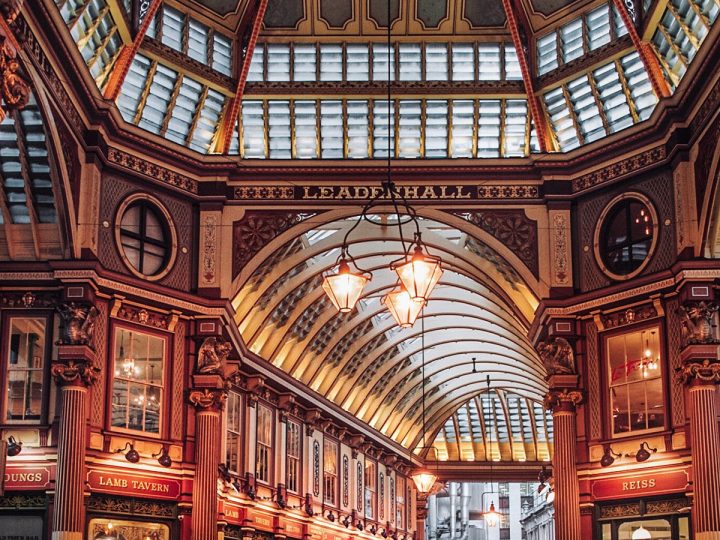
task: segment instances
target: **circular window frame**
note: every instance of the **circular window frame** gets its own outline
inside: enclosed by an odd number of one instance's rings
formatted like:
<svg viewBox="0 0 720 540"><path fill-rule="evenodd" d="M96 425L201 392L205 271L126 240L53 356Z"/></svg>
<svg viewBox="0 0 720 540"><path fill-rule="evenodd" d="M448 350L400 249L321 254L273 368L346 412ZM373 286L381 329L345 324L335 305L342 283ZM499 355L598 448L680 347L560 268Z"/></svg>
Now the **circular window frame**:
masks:
<svg viewBox="0 0 720 540"><path fill-rule="evenodd" d="M616 281L625 281L634 278L645 269L653 257L657 246L660 225L656 209L648 197L641 193L637 192L627 192L617 196L607 203L600 215L595 230L593 244L595 259L602 272L607 276ZM653 223L652 236L652 240L647 255L638 268L627 274L617 274L607 268L600 251L600 245L602 233L607 217L617 204L627 199L633 199L640 202L645 205L649 212Z"/></svg>
<svg viewBox="0 0 720 540"><path fill-rule="evenodd" d="M114 229L116 246L119 254L124 264L131 272L134 275L148 281L157 281L167 276L172 269L177 259L177 248L178 244L175 223L171 215L164 205L155 197L149 194L143 193L137 193L126 198L119 206L115 214ZM161 271L156 274L148 275L141 272L132 265L126 256L125 251L122 245L121 228L122 217L130 206L139 201L146 201L154 207L161 217L165 219L169 238L167 261Z"/></svg>

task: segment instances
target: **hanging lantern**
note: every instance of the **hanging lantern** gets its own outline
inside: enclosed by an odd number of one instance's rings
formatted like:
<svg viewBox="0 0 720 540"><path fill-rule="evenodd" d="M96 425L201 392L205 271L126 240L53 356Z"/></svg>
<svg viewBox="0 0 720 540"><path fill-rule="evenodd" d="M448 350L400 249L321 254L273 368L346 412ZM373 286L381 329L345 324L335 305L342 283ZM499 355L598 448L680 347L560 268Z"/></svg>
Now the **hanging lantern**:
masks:
<svg viewBox="0 0 720 540"><path fill-rule="evenodd" d="M437 476L428 470L420 468L422 469L417 469L410 475L415 484L419 493L424 494L429 493L432 488L437 480Z"/></svg>
<svg viewBox="0 0 720 540"><path fill-rule="evenodd" d="M402 328L412 327L425 304L424 300L413 299L405 288L401 285L400 289L394 291L386 295L383 299L383 303L387 306L397 323Z"/></svg>
<svg viewBox="0 0 720 540"><path fill-rule="evenodd" d="M489 509L484 515L488 527L497 527L499 522L500 515L496 511L494 506L494 502L491 502Z"/></svg>
<svg viewBox="0 0 720 540"><path fill-rule="evenodd" d="M635 530L632 534L632 540L643 540L652 539L652 535L651 534L648 530L641 526L639 528Z"/></svg>
<svg viewBox="0 0 720 540"><path fill-rule="evenodd" d="M413 299L427 301L432 290L439 280L443 272L440 258L432 256L423 252L422 243L418 240L412 256L400 264L393 265L392 269L396 271L401 281Z"/></svg>
<svg viewBox="0 0 720 540"><path fill-rule="evenodd" d="M331 301L338 311L342 313L347 313L353 310L362 293L363 289L371 277L364 273L355 273L351 271L347 259L343 258L339 261L338 272L335 274L324 275L322 286Z"/></svg>

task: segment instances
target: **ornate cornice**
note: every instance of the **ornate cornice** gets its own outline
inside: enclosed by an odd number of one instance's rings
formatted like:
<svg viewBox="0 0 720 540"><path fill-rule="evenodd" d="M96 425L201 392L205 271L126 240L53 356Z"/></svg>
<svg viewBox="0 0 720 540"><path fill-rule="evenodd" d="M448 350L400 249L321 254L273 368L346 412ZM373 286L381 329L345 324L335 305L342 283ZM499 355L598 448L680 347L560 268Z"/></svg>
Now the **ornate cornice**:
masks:
<svg viewBox="0 0 720 540"><path fill-rule="evenodd" d="M439 94L443 96L454 95L511 94L518 94L518 97L524 97L525 92L522 81L500 81L476 82L422 81L415 82L405 81L397 81L392 84L392 95L430 95ZM314 96L337 93L338 82L286 82L251 82L247 84L244 96L299 95L309 95ZM342 90L349 95L387 95L387 84L379 82L357 81L346 81L342 83Z"/></svg>
<svg viewBox="0 0 720 540"><path fill-rule="evenodd" d="M642 170L662 162L667 158L667 151L664 145L661 145L620 160L601 169L580 176L572 180L572 189L573 193L580 192L601 185L619 178Z"/></svg>
<svg viewBox="0 0 720 540"><path fill-rule="evenodd" d="M201 390L191 390L188 397L188 401L199 410L212 411L219 412L223 410L227 397L227 391L223 389L214 389L204 388Z"/></svg>
<svg viewBox="0 0 720 540"><path fill-rule="evenodd" d="M198 194L198 182L187 176L159 165L150 162L142 157L136 156L115 148L109 148L107 154L107 158L109 162L141 175L193 194Z"/></svg>

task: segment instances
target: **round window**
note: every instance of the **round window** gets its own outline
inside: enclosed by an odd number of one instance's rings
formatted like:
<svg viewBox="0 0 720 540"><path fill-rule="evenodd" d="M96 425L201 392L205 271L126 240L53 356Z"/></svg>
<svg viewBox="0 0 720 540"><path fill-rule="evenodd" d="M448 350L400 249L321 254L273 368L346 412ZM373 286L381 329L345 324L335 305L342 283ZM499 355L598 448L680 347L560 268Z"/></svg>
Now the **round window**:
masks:
<svg viewBox="0 0 720 540"><path fill-rule="evenodd" d="M639 273L649 261L656 243L658 219L655 211L647 198L639 194L628 193L615 198L606 208L601 217L596 234L596 254L603 271L615 279L628 279Z"/></svg>
<svg viewBox="0 0 720 540"><path fill-rule="evenodd" d="M175 255L175 238L174 231L170 225L170 216L159 203L146 196L137 196L129 199L120 207L116 224L116 234L118 243L124 261L135 274L150 279L159 279L168 273Z"/></svg>

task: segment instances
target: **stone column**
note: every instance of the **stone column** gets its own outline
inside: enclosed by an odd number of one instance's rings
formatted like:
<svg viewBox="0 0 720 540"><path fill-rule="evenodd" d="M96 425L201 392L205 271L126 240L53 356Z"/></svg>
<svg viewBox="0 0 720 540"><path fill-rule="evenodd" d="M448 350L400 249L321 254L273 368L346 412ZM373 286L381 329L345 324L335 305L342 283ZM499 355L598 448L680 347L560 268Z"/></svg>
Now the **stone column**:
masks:
<svg viewBox="0 0 720 540"><path fill-rule="evenodd" d="M218 536L217 527L218 503L217 487L218 467L220 462L221 436L221 413L228 394L224 389L205 389L192 391L189 396L189 402L196 407L196 430L195 453L196 469L193 483L192 540L217 540Z"/></svg>
<svg viewBox="0 0 720 540"><path fill-rule="evenodd" d="M551 409L553 414L554 442L553 470L555 497L554 503L557 540L582 540L581 527L579 486L575 456L577 439L576 424L576 407L582 400L581 392L572 388L577 385L577 376L560 376L556 375L550 377L550 390L545 399L546 408ZM572 378L575 384L571 381L558 380ZM568 383L559 389L558 384Z"/></svg>
<svg viewBox="0 0 720 540"><path fill-rule="evenodd" d="M693 511L695 538L699 540L720 540L720 462L720 430L718 426L716 408L716 385L720 384L720 362L718 358L718 345L690 345L682 351L683 367L679 374L680 380L688 386L687 399L687 408L690 419L691 450L693 471L694 501Z"/></svg>
<svg viewBox="0 0 720 540"><path fill-rule="evenodd" d="M99 371L94 362L94 354L88 345L67 345L59 345L58 360L51 366L51 373L60 387L60 415L57 446L57 470L52 529L52 540L82 540L85 523L84 485L85 478L86 421L88 397L88 388L96 381Z"/></svg>

